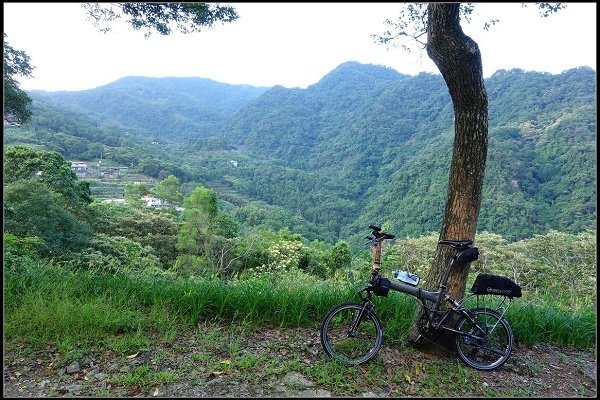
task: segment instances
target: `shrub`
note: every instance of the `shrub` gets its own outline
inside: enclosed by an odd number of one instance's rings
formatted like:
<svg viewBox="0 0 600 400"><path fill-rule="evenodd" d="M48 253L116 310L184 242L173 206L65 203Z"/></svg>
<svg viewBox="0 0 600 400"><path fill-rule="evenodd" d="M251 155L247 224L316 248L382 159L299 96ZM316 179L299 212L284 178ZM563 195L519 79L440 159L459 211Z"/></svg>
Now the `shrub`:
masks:
<svg viewBox="0 0 600 400"><path fill-rule="evenodd" d="M91 246L75 254L73 258L65 263L65 265L76 269L99 270L114 273L124 272L131 274L146 274L155 275L164 274L165 272L161 267L160 260L153 254L153 250L148 246L143 246L139 243L127 238L118 236L110 236L103 234L96 234L91 241Z"/></svg>
<svg viewBox="0 0 600 400"><path fill-rule="evenodd" d="M5 231L3 239L4 243L4 262L7 267L10 268L18 266L19 262L24 259L35 260L42 258L45 255L49 254L50 251L48 247L42 239L36 236L20 237Z"/></svg>

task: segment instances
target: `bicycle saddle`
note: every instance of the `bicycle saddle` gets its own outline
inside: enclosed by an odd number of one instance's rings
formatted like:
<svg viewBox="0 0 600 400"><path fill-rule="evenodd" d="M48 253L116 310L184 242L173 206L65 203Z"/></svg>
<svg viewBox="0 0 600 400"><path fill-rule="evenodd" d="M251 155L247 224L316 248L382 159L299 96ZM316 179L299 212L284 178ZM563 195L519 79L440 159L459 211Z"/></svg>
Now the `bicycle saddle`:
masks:
<svg viewBox="0 0 600 400"><path fill-rule="evenodd" d="M458 249L463 250L472 245L473 244L473 240L469 239L465 239L467 240L440 240L439 239L438 244L445 244L449 245L454 248Z"/></svg>

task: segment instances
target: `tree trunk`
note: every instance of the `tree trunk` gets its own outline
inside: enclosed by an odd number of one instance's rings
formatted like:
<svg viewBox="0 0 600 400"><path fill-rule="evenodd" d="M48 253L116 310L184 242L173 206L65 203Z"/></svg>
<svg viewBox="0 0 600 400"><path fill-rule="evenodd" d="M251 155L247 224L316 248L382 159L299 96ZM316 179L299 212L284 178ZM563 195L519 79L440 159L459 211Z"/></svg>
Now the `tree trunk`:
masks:
<svg viewBox="0 0 600 400"><path fill-rule="evenodd" d="M466 239L474 239L480 206L488 143L488 101L483 78L481 56L477 43L464 34L460 25L459 3L428 3L428 33L427 52L440 71L448 87L454 107L455 119L455 135L444 218L439 239L459 240ZM434 262L428 274L425 289L436 290L443 275L452 249L445 245L438 245ZM459 298L464 296L469 267L467 266L451 271L447 287L452 297ZM422 314L420 310L416 314L408 337L413 340L418 337L417 322Z"/></svg>

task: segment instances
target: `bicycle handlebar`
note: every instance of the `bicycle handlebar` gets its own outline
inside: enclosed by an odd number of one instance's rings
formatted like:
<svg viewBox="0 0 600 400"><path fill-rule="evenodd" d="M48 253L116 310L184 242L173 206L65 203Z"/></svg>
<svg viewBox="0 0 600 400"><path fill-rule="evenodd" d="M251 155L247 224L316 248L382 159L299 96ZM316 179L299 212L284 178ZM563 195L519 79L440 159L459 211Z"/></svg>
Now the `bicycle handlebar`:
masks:
<svg viewBox="0 0 600 400"><path fill-rule="evenodd" d="M373 225L369 225L369 229L373 230L372 231L371 233L372 237L368 236L367 239L371 241L377 242L388 239L392 239L395 238L395 235L385 232L383 232L381 228L379 226Z"/></svg>

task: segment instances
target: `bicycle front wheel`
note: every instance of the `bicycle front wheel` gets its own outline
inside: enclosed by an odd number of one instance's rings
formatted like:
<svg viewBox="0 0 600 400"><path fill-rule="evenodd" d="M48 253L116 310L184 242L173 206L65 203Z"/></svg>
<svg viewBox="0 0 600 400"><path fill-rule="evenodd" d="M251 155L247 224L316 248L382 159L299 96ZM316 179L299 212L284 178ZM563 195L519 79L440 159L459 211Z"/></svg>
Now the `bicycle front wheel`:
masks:
<svg viewBox="0 0 600 400"><path fill-rule="evenodd" d="M454 346L460 359L467 365L476 369L489 371L497 368L503 365L512 353L514 339L512 329L508 322L499 314L493 310L485 308L478 308L470 310L472 322L468 317L464 316L459 319L456 324L455 329L462 333L455 333Z"/></svg>
<svg viewBox="0 0 600 400"><path fill-rule="evenodd" d="M363 311L363 304L350 302L342 304L332 309L325 317L322 323L320 331L321 342L324 350L327 354L337 360L347 364L355 365L370 361L378 352L383 342L383 331L381 323L376 315L372 312Z"/></svg>

